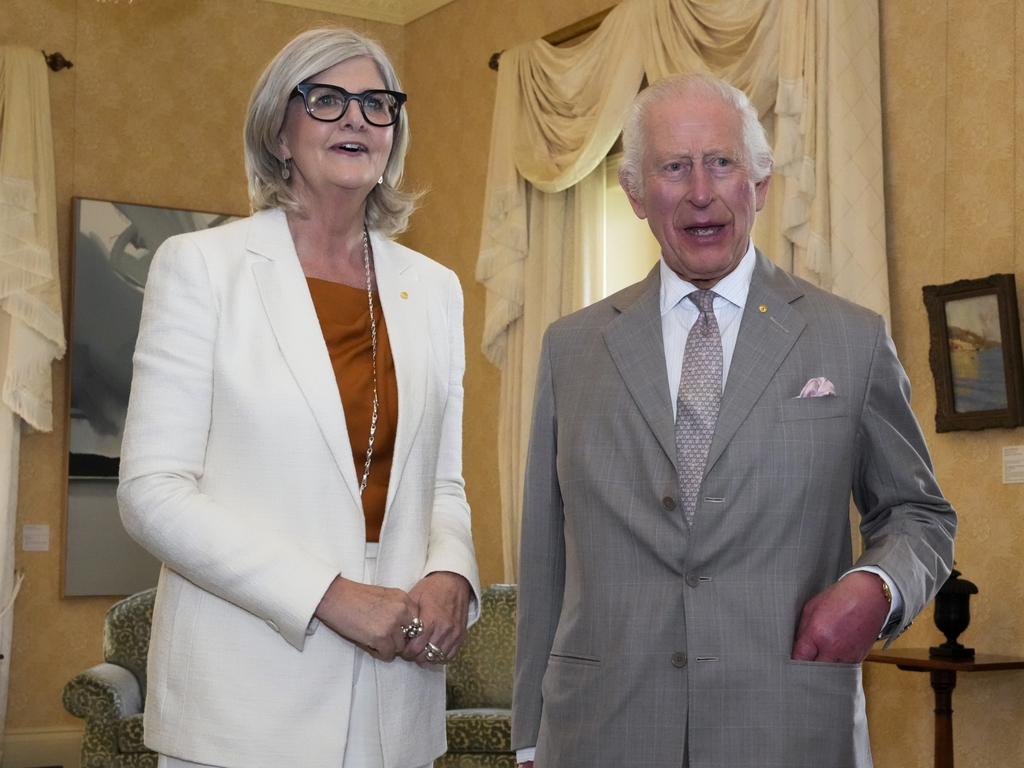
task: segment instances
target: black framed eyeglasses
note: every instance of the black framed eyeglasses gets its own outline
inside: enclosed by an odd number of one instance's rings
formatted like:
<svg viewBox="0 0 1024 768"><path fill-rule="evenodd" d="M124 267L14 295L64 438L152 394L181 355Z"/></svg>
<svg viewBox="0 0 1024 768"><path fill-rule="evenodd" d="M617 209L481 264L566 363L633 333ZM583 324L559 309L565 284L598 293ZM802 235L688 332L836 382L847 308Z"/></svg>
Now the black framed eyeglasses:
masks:
<svg viewBox="0 0 1024 768"><path fill-rule="evenodd" d="M292 96L301 96L307 114L313 119L324 122L333 122L339 120L345 113L351 100L358 102L363 117L369 124L380 127L390 126L398 121L402 105L407 101L407 94L389 90L368 90L358 93L352 93L338 86L314 83L302 83L295 87Z"/></svg>

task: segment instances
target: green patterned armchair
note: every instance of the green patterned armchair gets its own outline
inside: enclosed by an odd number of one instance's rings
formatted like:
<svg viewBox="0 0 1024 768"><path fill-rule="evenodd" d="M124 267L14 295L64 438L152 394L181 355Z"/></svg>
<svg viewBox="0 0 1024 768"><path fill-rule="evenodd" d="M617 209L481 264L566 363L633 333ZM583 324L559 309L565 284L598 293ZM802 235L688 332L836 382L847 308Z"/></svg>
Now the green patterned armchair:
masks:
<svg viewBox="0 0 1024 768"><path fill-rule="evenodd" d="M155 593L155 588L131 596L114 604L107 613L104 628L103 651L105 661L79 674L66 684L63 693L63 705L69 713L86 721L82 749L82 768L156 768L158 755L144 747L142 715L146 689L146 663Z"/></svg>
<svg viewBox="0 0 1024 768"><path fill-rule="evenodd" d="M480 618L470 630L460 654L447 670L447 733L449 752L434 763L436 768L515 768L515 756L511 748L511 707L515 646L516 585L493 585L483 592ZM121 600L110 608L105 619L103 648L105 661L74 677L64 688L63 703L69 713L86 721L82 750L82 768L156 768L157 755L144 747L142 715L146 688L146 663L155 591L151 589Z"/></svg>
<svg viewBox="0 0 1024 768"><path fill-rule="evenodd" d="M511 709L515 648L516 616L516 586L497 584L483 592L480 618L468 632L468 636L459 654L447 669L447 730L448 752L435 763L435 768L515 768L515 754L511 748Z"/></svg>

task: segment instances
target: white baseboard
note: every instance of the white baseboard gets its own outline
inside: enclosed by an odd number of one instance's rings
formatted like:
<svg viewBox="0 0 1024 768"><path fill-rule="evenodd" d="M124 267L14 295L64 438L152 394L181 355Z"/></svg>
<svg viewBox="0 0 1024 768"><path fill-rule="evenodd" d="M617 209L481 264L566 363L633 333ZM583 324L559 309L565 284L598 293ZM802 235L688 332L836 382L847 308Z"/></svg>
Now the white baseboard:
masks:
<svg viewBox="0 0 1024 768"><path fill-rule="evenodd" d="M0 768L39 768L45 766L60 766L64 768L80 768L82 730L70 728L41 728L39 729L28 729L8 730L4 736L0 756Z"/></svg>

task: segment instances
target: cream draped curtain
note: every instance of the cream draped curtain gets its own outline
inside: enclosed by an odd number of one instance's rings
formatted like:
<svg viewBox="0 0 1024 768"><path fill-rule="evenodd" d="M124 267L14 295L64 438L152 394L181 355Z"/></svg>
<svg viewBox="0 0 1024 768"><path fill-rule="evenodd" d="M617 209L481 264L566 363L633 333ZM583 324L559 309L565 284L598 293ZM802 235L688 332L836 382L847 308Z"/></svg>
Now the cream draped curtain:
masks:
<svg viewBox="0 0 1024 768"><path fill-rule="evenodd" d="M0 47L0 613L0 730L6 713L14 600L21 582L14 572L15 521L17 505L18 462L22 424L44 432L52 429L52 361L63 356L65 344L58 266L54 167L47 68L41 52L32 48Z"/></svg>
<svg viewBox="0 0 1024 768"><path fill-rule="evenodd" d="M856 0L623 0L588 39L564 49L538 40L507 50L501 58L493 120L482 235L476 278L487 288L483 343L484 355L503 370L499 420L499 453L506 580L516 581L523 470L541 338L548 323L590 300L587 250L597 247L588 221L598 207L595 174L618 136L631 101L646 74L649 83L680 72L709 71L748 93L772 137L776 163L769 201L755 228L754 241L781 266L831 291L889 316L882 167L878 18L877 4Z"/></svg>

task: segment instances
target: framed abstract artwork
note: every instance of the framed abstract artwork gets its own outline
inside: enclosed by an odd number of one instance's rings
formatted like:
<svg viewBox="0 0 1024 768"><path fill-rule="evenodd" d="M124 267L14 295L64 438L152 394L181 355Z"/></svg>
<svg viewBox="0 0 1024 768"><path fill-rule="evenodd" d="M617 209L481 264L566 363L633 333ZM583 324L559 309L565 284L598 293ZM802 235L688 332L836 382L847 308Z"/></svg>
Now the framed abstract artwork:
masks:
<svg viewBox="0 0 1024 768"><path fill-rule="evenodd" d="M115 497L122 436L131 381L133 355L141 315L143 294L150 263L158 247L170 236L212 227L237 217L229 215L82 198L74 198L74 249L69 371L68 498L65 534L64 595L125 595L155 585L159 564L128 537L121 526Z"/></svg>
<svg viewBox="0 0 1024 768"><path fill-rule="evenodd" d="M996 427L1011 428L1024 424L1024 368L1015 281L1013 274L996 274L983 278L958 281L950 284L923 286L923 295L930 326L930 363L936 386L936 430L940 432L982 429Z"/></svg>

